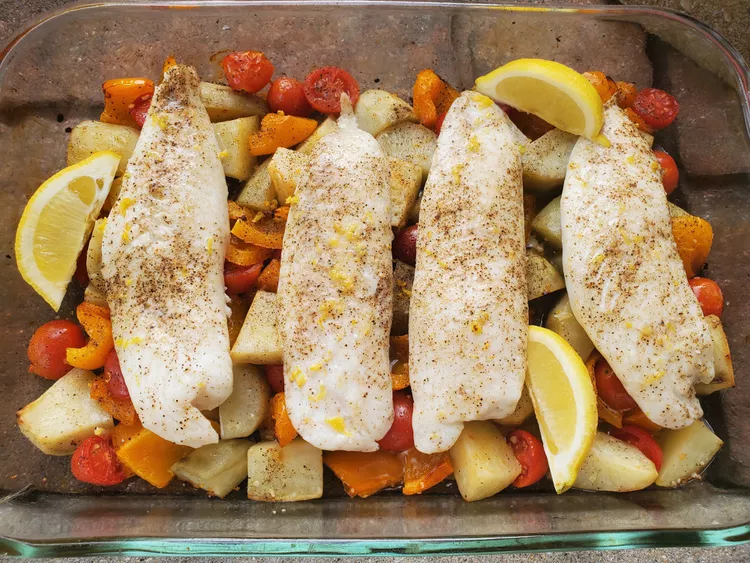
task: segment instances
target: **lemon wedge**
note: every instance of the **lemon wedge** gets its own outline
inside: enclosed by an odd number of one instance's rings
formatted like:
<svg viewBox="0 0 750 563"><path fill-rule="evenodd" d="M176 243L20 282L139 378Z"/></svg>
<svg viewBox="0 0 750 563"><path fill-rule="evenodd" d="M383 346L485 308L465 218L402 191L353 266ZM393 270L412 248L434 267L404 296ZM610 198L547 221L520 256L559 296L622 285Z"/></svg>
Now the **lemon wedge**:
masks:
<svg viewBox="0 0 750 563"><path fill-rule="evenodd" d="M598 421L596 398L588 370L574 348L561 337L550 330L536 326L529 326L528 362L526 383L538 422L554 485L558 494L567 491L575 482L579 469L590 449L596 434Z"/></svg>
<svg viewBox="0 0 750 563"><path fill-rule="evenodd" d="M540 59L518 59L502 66L476 80L474 89L497 102L503 103L522 111L536 115L561 130L593 140L606 143L599 135L603 122L603 105L600 97L596 90L584 76L565 65L552 61Z"/></svg>
<svg viewBox="0 0 750 563"><path fill-rule="evenodd" d="M69 283L75 271L77 259L108 194L120 160L120 155L109 151L102 151L55 174L40 186L25 207L16 234L15 249L18 268L25 281L35 289L56 312L59 308Z"/></svg>

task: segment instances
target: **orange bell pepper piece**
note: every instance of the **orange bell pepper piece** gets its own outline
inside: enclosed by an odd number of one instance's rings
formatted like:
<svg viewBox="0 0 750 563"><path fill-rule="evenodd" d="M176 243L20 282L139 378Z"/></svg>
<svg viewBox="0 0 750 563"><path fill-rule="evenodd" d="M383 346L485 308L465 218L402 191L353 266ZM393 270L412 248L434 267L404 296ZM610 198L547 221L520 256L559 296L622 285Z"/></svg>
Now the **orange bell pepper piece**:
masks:
<svg viewBox="0 0 750 563"><path fill-rule="evenodd" d="M274 210L274 218L281 221L286 222L288 218L288 215L290 210L290 206L284 205Z"/></svg>
<svg viewBox="0 0 750 563"><path fill-rule="evenodd" d="M283 392L275 394L271 401L271 415L274 421L274 433L281 448L288 444L296 438L297 432L294 428L288 415L285 403L285 396Z"/></svg>
<svg viewBox="0 0 750 563"><path fill-rule="evenodd" d="M263 270L256 283L258 290L276 293L278 288L280 269L280 259L273 259Z"/></svg>
<svg viewBox="0 0 750 563"><path fill-rule="evenodd" d="M359 496L365 498L387 487L399 486L403 481L403 466L397 454L380 450L373 452L357 452L343 451L325 452L323 462L330 468L343 483L346 493L351 497Z"/></svg>
<svg viewBox="0 0 750 563"><path fill-rule="evenodd" d="M114 347L109 309L87 302L83 302L76 308L76 314L79 322L85 330L89 337L87 344L81 348L68 348L66 352L66 362L73 367L89 370L95 370L103 367L107 356Z"/></svg>
<svg viewBox="0 0 750 563"><path fill-rule="evenodd" d="M629 119L636 125L639 130L650 134L654 134L654 129L647 124L640 115L639 115L630 107L626 107L624 110Z"/></svg>
<svg viewBox="0 0 750 563"><path fill-rule="evenodd" d="M230 220L235 220L247 217L247 212L245 208L233 201L229 200L228 203L228 214Z"/></svg>
<svg viewBox="0 0 750 563"><path fill-rule="evenodd" d="M257 220L238 219L232 229L231 233L245 242L269 249L281 249L283 244L283 239L285 227L285 222L274 217L265 216Z"/></svg>
<svg viewBox="0 0 750 563"><path fill-rule="evenodd" d="M162 68L162 73L160 78L160 82L162 82L167 71L178 63L173 55L169 55L164 61Z"/></svg>
<svg viewBox="0 0 750 563"><path fill-rule="evenodd" d="M643 412L639 407L625 414L623 422L628 425L634 425L650 432L655 432L663 429L662 427L651 421Z"/></svg>
<svg viewBox="0 0 750 563"><path fill-rule="evenodd" d="M144 94L154 92L154 82L147 78L121 78L104 81L102 88L105 98L105 106L99 121L115 124L133 126L137 124L130 114L129 107L138 97Z"/></svg>
<svg viewBox="0 0 750 563"><path fill-rule="evenodd" d="M596 363L603 357L597 350L593 350L586 361L585 364L592 382L597 401L598 418L618 428L622 428L623 422L623 417L622 413L613 409L606 404L598 394L596 383L595 370Z"/></svg>
<svg viewBox="0 0 750 563"><path fill-rule="evenodd" d="M616 81L617 91L617 102L620 108L632 108L637 94L637 88L635 84L621 81Z"/></svg>
<svg viewBox="0 0 750 563"><path fill-rule="evenodd" d="M259 156L272 154L279 148L289 148L307 139L319 126L316 120L293 116L280 113L269 113L262 118L260 131L251 135L249 143L251 155Z"/></svg>
<svg viewBox="0 0 750 563"><path fill-rule="evenodd" d="M614 82L606 76L603 72L597 71L583 72L583 75L594 87L599 95L603 103L607 102L617 91L617 88Z"/></svg>
<svg viewBox="0 0 750 563"><path fill-rule="evenodd" d="M136 420L136 422L132 424L127 424L121 423L114 427L110 435L113 446L116 450L136 436L143 428L140 420Z"/></svg>
<svg viewBox="0 0 750 563"><path fill-rule="evenodd" d="M103 409L124 425L133 425L137 423L139 419L131 399L117 399L111 396L108 389L108 380L105 375L97 378L90 384L90 394L91 398L97 401Z"/></svg>
<svg viewBox="0 0 750 563"><path fill-rule="evenodd" d="M421 124L429 128L434 128L439 117L447 112L453 102L458 97L459 92L444 81L431 69L426 69L418 72L413 89L414 111Z"/></svg>
<svg viewBox="0 0 750 563"><path fill-rule="evenodd" d="M270 258L273 252L272 249L265 248L252 244L246 243L233 237L227 249L226 260L234 264L242 266L250 266L256 264L261 263Z"/></svg>
<svg viewBox="0 0 750 563"><path fill-rule="evenodd" d="M707 221L695 216L687 215L672 218L672 231L678 251L688 278L694 278L705 264L711 249L713 237L712 227Z"/></svg>
<svg viewBox="0 0 750 563"><path fill-rule="evenodd" d="M391 368L392 390L400 390L408 387L410 383L409 378L409 347L408 334L401 336L394 336L390 338L390 355L391 361L396 361Z"/></svg>
<svg viewBox="0 0 750 563"><path fill-rule="evenodd" d="M141 429L132 435L128 428L120 433L114 432L113 442L120 462L128 469L157 488L163 488L170 482L173 477L171 470L172 465L190 452L192 448L171 443L145 428Z"/></svg>
<svg viewBox="0 0 750 563"><path fill-rule="evenodd" d="M403 495L410 495L419 494L439 483L453 473L452 463L448 452L433 454L425 454L420 452L414 447L401 454L404 465L404 480Z"/></svg>
<svg viewBox="0 0 750 563"><path fill-rule="evenodd" d="M232 346L236 340L240 332L249 308L249 299L237 296L233 296L229 304L231 314L228 318L228 327L230 346Z"/></svg>

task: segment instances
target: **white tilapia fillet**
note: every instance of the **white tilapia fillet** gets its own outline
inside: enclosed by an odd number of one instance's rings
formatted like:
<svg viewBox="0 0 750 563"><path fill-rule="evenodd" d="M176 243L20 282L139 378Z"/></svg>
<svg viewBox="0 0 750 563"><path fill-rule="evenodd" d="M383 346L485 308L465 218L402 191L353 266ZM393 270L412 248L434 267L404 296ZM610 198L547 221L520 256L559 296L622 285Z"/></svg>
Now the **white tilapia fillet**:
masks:
<svg viewBox="0 0 750 563"><path fill-rule="evenodd" d="M389 337L391 321L392 278L389 175L386 161L378 144L371 135L357 128L355 117L344 113L338 122L338 130L319 141L312 152L308 173L300 180L286 226L277 299L280 336L282 340L286 405L293 426L306 441L319 448L329 450L373 451L378 449L377 441L387 433L393 420L393 412L389 354Z"/></svg>
<svg viewBox="0 0 750 563"><path fill-rule="evenodd" d="M426 454L448 450L459 437L465 421L503 418L514 410L522 391L526 368L528 321L521 159L505 114L488 98L474 92L464 92L452 105L443 124L421 204L416 269L410 304L410 378L415 407L413 423L416 448Z"/></svg>
<svg viewBox="0 0 750 563"><path fill-rule="evenodd" d="M631 396L651 421L666 428L682 428L703 415L694 391L694 383L712 381L714 374L711 337L699 304L690 287L673 238L666 196L655 157L647 143L621 109L612 103L606 107L602 133L612 144L606 148L583 138L578 141L571 155L561 201L561 216L564 272L571 307L577 319Z"/></svg>
<svg viewBox="0 0 750 563"><path fill-rule="evenodd" d="M219 441L217 433L200 411L218 407L232 392L232 363L230 358L223 273L224 258L229 236L226 183L213 130L198 94L199 78L191 67L176 65L166 73L163 83L156 88L148 115L123 179L122 192L108 219L102 249L102 267L111 313L115 345L128 390L144 427L172 442L195 447Z"/></svg>

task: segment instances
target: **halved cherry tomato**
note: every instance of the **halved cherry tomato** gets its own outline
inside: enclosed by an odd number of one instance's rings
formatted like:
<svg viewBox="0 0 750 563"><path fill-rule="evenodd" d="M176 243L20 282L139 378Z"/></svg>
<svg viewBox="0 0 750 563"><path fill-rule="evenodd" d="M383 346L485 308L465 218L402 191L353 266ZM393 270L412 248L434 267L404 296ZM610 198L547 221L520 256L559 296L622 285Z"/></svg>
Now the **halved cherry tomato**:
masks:
<svg viewBox="0 0 750 563"><path fill-rule="evenodd" d="M352 105L356 104L360 91L358 83L349 73L338 67L330 66L313 70L304 80L304 90L307 100L314 109L322 113L336 114L341 112L340 98L342 93L347 93Z"/></svg>
<svg viewBox="0 0 750 563"><path fill-rule="evenodd" d="M438 117L436 122L434 126L434 129L435 133L439 135L442 128L443 123L447 114L447 111L439 116Z"/></svg>
<svg viewBox="0 0 750 563"><path fill-rule="evenodd" d="M507 435L506 440L511 447L516 458L522 466L522 472L513 483L514 487L521 488L529 486L539 481L548 472L548 461L541 441L530 433L524 430L517 429L512 431Z"/></svg>
<svg viewBox="0 0 750 563"><path fill-rule="evenodd" d="M267 102L271 112L277 112L281 111L288 115L303 117L307 117L314 111L306 97L303 83L293 78L287 77L282 77L273 81L267 95Z"/></svg>
<svg viewBox="0 0 750 563"><path fill-rule="evenodd" d="M113 398L123 400L129 399L130 395L124 379L115 348L114 348L107 356L104 367L104 373L107 380L107 388L109 393Z"/></svg>
<svg viewBox="0 0 750 563"><path fill-rule="evenodd" d="M130 115L132 116L139 128L142 128L145 122L149 108L150 108L153 93L150 92L143 94L134 100L128 107Z"/></svg>
<svg viewBox="0 0 750 563"><path fill-rule="evenodd" d="M718 284L712 280L700 277L694 277L688 282L700 304L704 315L712 315L721 316L724 306L724 301L723 294Z"/></svg>
<svg viewBox="0 0 750 563"><path fill-rule="evenodd" d="M397 391L393 393L394 419L393 423L387 434L379 441L380 449L393 452L399 452L407 450L414 447L414 440L412 423L413 405L413 400L410 394L404 391Z"/></svg>
<svg viewBox="0 0 750 563"><path fill-rule="evenodd" d="M222 64L229 86L235 90L251 93L259 92L269 83L274 71L274 66L265 56L262 52L254 51L247 51L243 52L231 52L222 59Z"/></svg>
<svg viewBox="0 0 750 563"><path fill-rule="evenodd" d="M118 484L125 480L126 476L109 439L98 436L93 436L80 443L71 459L71 469L75 478L83 482L101 486L109 486Z"/></svg>
<svg viewBox="0 0 750 563"><path fill-rule="evenodd" d="M395 235L392 246L393 257L409 265L414 266L416 261L416 246L418 234L418 224L414 224L401 230Z"/></svg>
<svg viewBox="0 0 750 563"><path fill-rule="evenodd" d="M676 163L670 155L663 151L657 150L653 151L661 169L662 180L665 191L669 196L677 187L679 179L679 174Z"/></svg>
<svg viewBox="0 0 750 563"><path fill-rule="evenodd" d="M81 327L69 320L54 320L44 324L37 329L31 339L28 349L28 357L31 363L28 371L47 379L56 380L62 377L73 368L66 361L66 352L69 347L77 348L85 346L86 338Z"/></svg>
<svg viewBox="0 0 750 563"><path fill-rule="evenodd" d="M654 88L644 88L637 93L633 106L633 109L647 124L655 129L661 129L671 124L675 119L679 112L679 105L676 99L665 91Z"/></svg>
<svg viewBox="0 0 750 563"><path fill-rule="evenodd" d="M277 364L271 365L264 365L265 376L274 393L280 393L284 391L284 382L283 365Z"/></svg>
<svg viewBox="0 0 750 563"><path fill-rule="evenodd" d="M609 434L618 439L626 442L636 447L647 457L653 462L658 472L661 469L663 457L662 449L650 433L639 427L625 424L622 428L610 430Z"/></svg>
<svg viewBox="0 0 750 563"><path fill-rule="evenodd" d="M606 360L600 359L595 366L596 387L599 394L604 402L613 409L620 412L629 410L638 406L633 399L627 392L624 387L610 367Z"/></svg>
<svg viewBox="0 0 750 563"><path fill-rule="evenodd" d="M224 281L226 288L228 294L239 294L248 292L253 288L261 272L263 267L262 263L255 264L250 266L239 266L228 262L225 264L224 277Z"/></svg>

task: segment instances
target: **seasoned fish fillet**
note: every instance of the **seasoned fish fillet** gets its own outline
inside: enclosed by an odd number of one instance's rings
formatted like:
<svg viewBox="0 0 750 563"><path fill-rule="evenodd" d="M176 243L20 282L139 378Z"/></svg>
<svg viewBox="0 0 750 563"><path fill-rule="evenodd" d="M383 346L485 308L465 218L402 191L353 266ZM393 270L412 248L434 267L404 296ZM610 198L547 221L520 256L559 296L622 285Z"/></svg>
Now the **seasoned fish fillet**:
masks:
<svg viewBox="0 0 750 563"><path fill-rule="evenodd" d="M578 321L636 402L650 420L666 428L682 428L703 415L693 388L695 383L712 381L714 373L710 334L699 304L691 290L673 238L667 202L657 163L647 143L621 109L613 104L605 108L605 119L602 133L612 144L607 149L584 138L577 142L570 159L561 202L561 216L564 272L571 307Z"/></svg>
<svg viewBox="0 0 750 563"><path fill-rule="evenodd" d="M144 427L172 442L195 447L219 441L217 433L200 411L218 407L232 391L232 364L230 359L223 271L225 252L229 237L226 184L217 143L208 116L198 95L199 78L191 67L176 65L167 72L162 84L157 87L145 123L123 179L122 192L108 219L102 249L102 265L118 357L130 395Z"/></svg>
<svg viewBox="0 0 750 563"><path fill-rule="evenodd" d="M464 92L452 105L443 124L421 204L416 270L410 305L410 379L415 406L413 423L416 448L425 453L445 451L456 442L466 421L502 418L513 411L521 394L525 378L528 323L522 181L520 154L505 115L488 97L472 92Z"/></svg>
<svg viewBox="0 0 750 563"><path fill-rule="evenodd" d="M389 335L391 322L392 278L389 175L386 160L375 138L358 128L354 116L344 113L338 120L338 130L319 141L312 152L308 173L300 180L286 226L277 299L279 328L283 348L286 406L294 427L307 442L326 450L374 451L392 423L393 413L389 355Z"/></svg>

